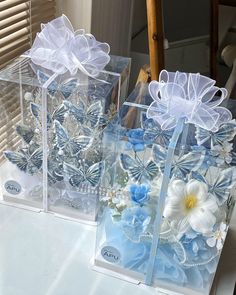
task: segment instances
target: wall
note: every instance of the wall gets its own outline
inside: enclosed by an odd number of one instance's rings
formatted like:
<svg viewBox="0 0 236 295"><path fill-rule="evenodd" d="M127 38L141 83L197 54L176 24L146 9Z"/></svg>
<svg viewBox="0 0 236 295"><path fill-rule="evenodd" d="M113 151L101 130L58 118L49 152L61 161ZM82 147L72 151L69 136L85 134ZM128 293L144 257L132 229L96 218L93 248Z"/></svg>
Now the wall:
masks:
<svg viewBox="0 0 236 295"><path fill-rule="evenodd" d="M71 21L75 29L84 28L87 32L91 33L100 41L109 43L111 49L111 53L118 55L129 56L130 52L131 37L132 33L133 5L134 1L141 1L139 0L57 0L58 8L58 15L63 13L67 15Z"/></svg>
<svg viewBox="0 0 236 295"><path fill-rule="evenodd" d="M66 15L71 21L75 29L81 29L81 28L85 29L87 33L91 33L91 26L92 6L92 0L57 0L57 7L58 15L62 14L62 13Z"/></svg>
<svg viewBox="0 0 236 295"><path fill-rule="evenodd" d="M185 39L197 37L209 34L210 16L210 0L180 0L176 1L170 0L163 1L164 25L166 37L170 42Z"/></svg>
<svg viewBox="0 0 236 295"><path fill-rule="evenodd" d="M111 48L111 53L117 55L129 56L130 52L130 48L132 32L133 9L133 5L136 0L93 0L92 19L91 33L94 34L99 41L107 42Z"/></svg>
<svg viewBox="0 0 236 295"><path fill-rule="evenodd" d="M133 16L132 35L133 36L135 35L147 25L147 15L146 4L146 0L135 0L134 3Z"/></svg>
<svg viewBox="0 0 236 295"><path fill-rule="evenodd" d="M210 0L164 0L163 5L164 25L166 37L170 42L185 39L197 37L209 34L209 26L210 4ZM133 26L132 31L133 35L136 33L147 24L146 7L146 0L134 0L134 13Z"/></svg>

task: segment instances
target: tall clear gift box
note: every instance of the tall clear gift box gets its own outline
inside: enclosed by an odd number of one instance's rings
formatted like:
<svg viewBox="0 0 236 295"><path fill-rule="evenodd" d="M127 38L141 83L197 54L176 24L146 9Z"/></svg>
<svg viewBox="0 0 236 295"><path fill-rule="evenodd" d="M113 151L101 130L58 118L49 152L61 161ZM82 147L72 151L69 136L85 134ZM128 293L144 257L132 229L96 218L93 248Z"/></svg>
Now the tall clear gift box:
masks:
<svg viewBox="0 0 236 295"><path fill-rule="evenodd" d="M106 195L100 199L104 209L99 217L94 264L96 270L137 283L141 282L155 287L167 294L209 294L226 236L234 204L234 189L236 177L236 155L234 151L233 142L236 132L236 123L227 109L219 106L227 94L226 90L216 87L214 81L199 74L173 73L161 71L159 82L153 80L149 85L141 84L136 88L125 102L116 118L107 126L104 132L103 143L105 167L104 184L107 188Z"/></svg>
<svg viewBox="0 0 236 295"><path fill-rule="evenodd" d="M115 115L119 106L120 91L125 93L127 89L130 65L130 59L119 57L110 57L108 44L98 42L91 34L85 34L82 30L74 32L69 21L64 15L43 26L41 31L37 36L31 50L13 62L0 72L1 125L0 130L1 141L0 170L2 197L2 202L6 202L16 205L42 209L73 218L77 218L90 221L96 220L99 204L98 199L103 190L101 181L104 165L102 155L101 143L103 130Z"/></svg>

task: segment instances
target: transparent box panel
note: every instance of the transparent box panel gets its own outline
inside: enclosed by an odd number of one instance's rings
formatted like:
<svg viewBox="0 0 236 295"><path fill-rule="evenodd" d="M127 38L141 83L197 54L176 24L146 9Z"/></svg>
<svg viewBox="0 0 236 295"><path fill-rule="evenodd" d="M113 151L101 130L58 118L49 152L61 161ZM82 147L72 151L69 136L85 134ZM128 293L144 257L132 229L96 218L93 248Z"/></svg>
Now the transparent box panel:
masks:
<svg viewBox="0 0 236 295"><path fill-rule="evenodd" d="M107 189L106 196L101 198L101 204L105 207L99 219L99 224L97 230L97 237L95 259L95 266L101 266L141 281L145 280L146 265L143 265L143 271L136 271L134 266L139 264L139 260L143 259L147 261L147 254L141 252L144 250L144 245L148 245L149 234L147 230L146 225L150 228L148 225L150 216L152 216L152 223L155 218L155 208L157 204L157 197L158 192L155 186L151 186L151 181L159 177L159 171L157 166L152 159L152 143L144 147L142 126L146 116L147 107L151 102L146 85L142 85L134 90L121 108L118 115L105 130L103 140L103 145L105 161L104 185ZM147 173L142 169L148 165L150 168L149 180L144 178L142 174ZM139 205L138 195L142 196L141 204L145 204L147 201L150 206L148 210L143 206ZM144 228L139 228L138 226L130 227L130 224L139 224L141 219L145 222ZM128 256L138 259L129 266L126 263ZM137 201L132 201L131 194L133 199Z"/></svg>
<svg viewBox="0 0 236 295"><path fill-rule="evenodd" d="M129 81L131 66L131 60L130 58L118 56L114 56L112 55L109 63L105 68L106 71L110 71L111 72L120 74L120 81L121 85L120 86L120 99L119 104L120 102L120 106L122 106L124 102L127 97L128 89L129 85Z"/></svg>
<svg viewBox="0 0 236 295"><path fill-rule="evenodd" d="M1 148L0 153L1 165L0 169L2 200L8 202L21 204L33 207L43 208L42 187L43 187L42 174L42 132L41 128L32 118L30 106L31 97L35 94L35 87L40 88L40 86L33 71L28 65L24 63L23 59L19 59L17 62L13 63L5 70L1 71L0 76L0 96L1 104L0 108L1 114L1 129L0 133L1 139ZM37 97L37 103L41 105L42 97ZM27 77L25 74L27 71Z"/></svg>
<svg viewBox="0 0 236 295"><path fill-rule="evenodd" d="M109 66L110 71L102 71L95 80L80 73L72 77L67 73L63 75L52 74L44 69L31 63L29 59L22 56L5 69L0 72L2 108L1 110L2 120L1 136L3 140L1 155L2 165L10 166L9 174L14 176L17 183L18 178L14 175L13 170L22 176L20 187L15 182L8 184L13 186L12 190L21 190L19 194L6 194L4 183L9 180L3 168L1 170L2 174L1 181L4 200L35 206L69 217L95 221L99 207L98 197L102 190L100 183L103 167L101 143L103 130L116 114L119 103L121 88L127 89L121 80L121 73L125 81L129 76L130 59L112 57ZM19 153L23 153L27 168L23 164ZM6 157L4 153L5 149L10 151L10 156ZM33 156L39 156L40 163L36 163ZM35 164L41 166L34 172ZM120 62L123 66L117 65L116 62ZM17 159L11 159L13 154ZM38 148L39 152L34 155Z"/></svg>
<svg viewBox="0 0 236 295"><path fill-rule="evenodd" d="M86 77L74 77L72 83L76 83L77 78L78 84L67 99L61 91L53 95L53 100L48 99L48 113L54 114L59 113L58 120L54 121L51 131L51 136L49 129L48 136L49 153L48 160L48 179L49 183L48 202L49 210L61 214L74 218L86 219L95 222L99 207L98 197L102 192L102 187L100 182L104 167L102 153L102 134L103 130L112 119L116 113L119 97L119 75L115 75L107 73L101 73L97 80ZM62 80L66 80L66 77L58 77ZM53 83L62 83L55 79ZM59 118L61 113L63 118Z"/></svg>
<svg viewBox="0 0 236 295"><path fill-rule="evenodd" d="M229 153L225 151L220 153L219 145L223 148L223 140L220 144L221 134L227 131L229 144L233 149L233 139L236 133L236 125L234 121L221 126L220 130L216 133L207 132L192 125L185 124L182 132L177 141L171 163L170 178L164 173L169 145L172 140L174 130L164 131L151 119L146 118L146 111L152 100L148 92L148 86L140 84L126 101L120 110L119 114L105 129L103 139L104 159L106 164L102 182L107 189L105 196L100 200L103 207L101 211L97 233L95 260L95 266L110 270L113 275L124 276L128 279L147 283L147 278L151 272L153 286L165 289L168 295L173 291L182 294L209 294L226 236L235 200L235 182L236 176L234 155L233 150ZM169 180L165 203L164 210L158 210L163 182ZM151 256L152 246L156 237L158 241L158 246ZM156 218L162 215L161 224L157 223ZM212 145L218 137L218 145Z"/></svg>

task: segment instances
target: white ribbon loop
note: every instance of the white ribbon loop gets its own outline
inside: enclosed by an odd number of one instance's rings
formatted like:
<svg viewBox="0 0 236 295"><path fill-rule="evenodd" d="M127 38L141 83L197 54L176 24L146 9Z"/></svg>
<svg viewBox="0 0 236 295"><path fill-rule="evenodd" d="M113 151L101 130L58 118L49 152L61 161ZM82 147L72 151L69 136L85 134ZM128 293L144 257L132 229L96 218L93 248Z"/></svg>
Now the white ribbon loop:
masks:
<svg viewBox="0 0 236 295"><path fill-rule="evenodd" d="M159 82L153 80L149 85L149 91L154 101L149 107L147 111L147 117L152 118L160 124L161 128L166 130L174 128L180 118L184 118L185 123L191 123L202 128L215 132L219 129L220 125L229 121L232 120L232 113L227 109L219 106L223 100L227 97L227 90L224 88L219 88L215 86L215 81L199 74L191 74L176 72L174 73L164 70L160 73ZM219 91L221 96L215 96Z"/></svg>
<svg viewBox="0 0 236 295"><path fill-rule="evenodd" d="M110 60L109 52L110 48L108 44L99 42L90 34L85 34L84 30L73 31L74 30L68 18L64 15L48 23L41 26L41 32L37 34L37 35L30 51L29 56L35 64L39 65L58 74L62 74L68 71L74 76L79 70L88 76L95 78L104 68Z"/></svg>

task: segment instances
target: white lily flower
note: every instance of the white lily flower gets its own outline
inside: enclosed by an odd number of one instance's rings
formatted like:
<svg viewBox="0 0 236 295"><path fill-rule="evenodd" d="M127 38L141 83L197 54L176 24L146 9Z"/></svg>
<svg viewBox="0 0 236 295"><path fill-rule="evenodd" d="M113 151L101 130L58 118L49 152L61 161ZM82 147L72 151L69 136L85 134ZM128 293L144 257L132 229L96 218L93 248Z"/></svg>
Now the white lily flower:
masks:
<svg viewBox="0 0 236 295"><path fill-rule="evenodd" d="M182 234L189 230L191 228L197 232L204 234L209 233L212 229L216 222L216 218L215 214L218 208L216 199L208 194L208 188L206 184L202 182L195 180L191 180L187 183L181 180L173 180L170 184L168 190L168 194L166 204L164 211L164 217L168 218L171 223L175 225Z"/></svg>

